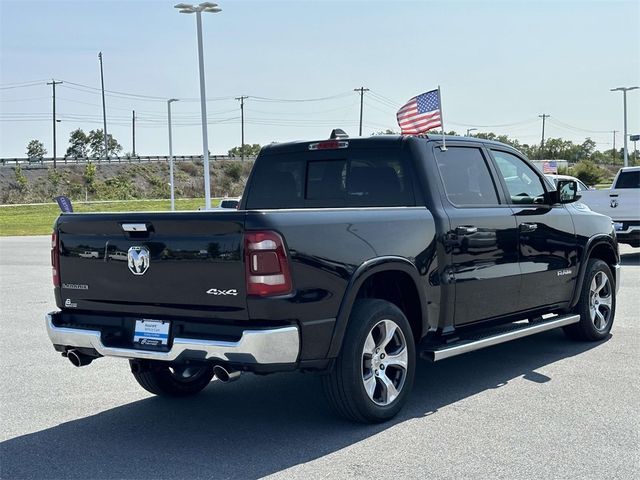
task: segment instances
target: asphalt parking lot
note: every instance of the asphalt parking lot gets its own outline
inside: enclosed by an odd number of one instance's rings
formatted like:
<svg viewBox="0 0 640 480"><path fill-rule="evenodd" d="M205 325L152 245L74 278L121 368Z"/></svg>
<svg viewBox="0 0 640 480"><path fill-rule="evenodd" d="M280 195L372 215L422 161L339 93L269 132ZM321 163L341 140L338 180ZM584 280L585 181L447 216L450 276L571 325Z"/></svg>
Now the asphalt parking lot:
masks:
<svg viewBox="0 0 640 480"><path fill-rule="evenodd" d="M376 426L355 425L336 418L325 403L317 376L285 373L266 377L247 375L227 386L214 381L200 396L180 401L155 398L141 389L129 373L127 361L103 358L84 368L76 368L52 349L44 327L43 313L55 309L51 284L48 237L0 237L0 281L1 315L0 355L1 442L0 475L1 479L34 478L112 479L117 478L305 478L440 478L505 479L524 478L565 479L639 478L640 474L640 385L638 381L640 370L640 250L621 246L623 266L616 319L610 339L597 345L567 341L561 331L553 331L433 364L420 360L412 399L400 416L388 423Z"/></svg>

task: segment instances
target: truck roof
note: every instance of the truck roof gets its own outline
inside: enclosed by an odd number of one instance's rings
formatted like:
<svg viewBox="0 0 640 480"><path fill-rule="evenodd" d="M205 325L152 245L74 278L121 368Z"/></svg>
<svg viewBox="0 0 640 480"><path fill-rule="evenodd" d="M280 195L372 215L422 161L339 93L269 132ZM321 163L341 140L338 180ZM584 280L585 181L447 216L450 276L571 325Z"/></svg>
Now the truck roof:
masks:
<svg viewBox="0 0 640 480"><path fill-rule="evenodd" d="M439 134L425 134L417 136L395 135L375 135L367 137L347 137L335 139L340 140L348 141L355 147L370 147L374 146L383 147L391 147L395 144L399 144L405 141L441 141L443 136ZM325 138L323 139L277 143L264 146L263 150L267 151L273 149L282 152L290 152L308 150L308 144L334 140ZM481 143L491 146L498 146L504 148L514 149L514 147L500 142L475 137L471 137L448 135L444 135L445 141L458 142Z"/></svg>

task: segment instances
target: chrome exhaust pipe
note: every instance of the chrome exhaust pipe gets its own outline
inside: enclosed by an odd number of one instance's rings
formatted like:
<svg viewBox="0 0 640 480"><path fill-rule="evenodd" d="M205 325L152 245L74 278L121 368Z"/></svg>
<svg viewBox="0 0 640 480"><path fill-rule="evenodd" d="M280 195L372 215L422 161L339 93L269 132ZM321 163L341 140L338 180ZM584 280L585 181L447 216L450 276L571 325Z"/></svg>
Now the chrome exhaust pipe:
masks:
<svg viewBox="0 0 640 480"><path fill-rule="evenodd" d="M66 352L66 355L69 360L74 366L79 367L85 366L90 364L94 359L94 357L89 356L75 349L73 349Z"/></svg>
<svg viewBox="0 0 640 480"><path fill-rule="evenodd" d="M228 383L236 380L240 377L241 373L240 371L232 369L228 369L220 365L215 365L213 368L215 377L219 380L224 383Z"/></svg>

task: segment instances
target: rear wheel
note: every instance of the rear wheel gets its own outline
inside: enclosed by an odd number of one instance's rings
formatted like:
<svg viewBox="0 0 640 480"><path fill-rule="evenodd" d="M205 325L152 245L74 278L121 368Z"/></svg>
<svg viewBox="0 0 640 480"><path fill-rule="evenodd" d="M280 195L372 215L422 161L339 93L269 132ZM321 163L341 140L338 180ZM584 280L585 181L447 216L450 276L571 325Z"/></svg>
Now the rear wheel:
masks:
<svg viewBox="0 0 640 480"><path fill-rule="evenodd" d="M607 337L612 327L614 319L616 304L614 279L608 266L605 262L599 259L590 259L586 270L579 301L574 310L580 317L580 322L564 327L565 333L571 338L582 340L597 341L602 340Z"/></svg>
<svg viewBox="0 0 640 480"><path fill-rule="evenodd" d="M405 403L412 387L415 373L415 349L413 335L408 321L402 312L394 305L386 301L374 299L366 299L357 302L350 317L341 352L337 359L333 371L323 378L323 386L329 402L338 413L348 419L365 423L381 422L389 419L396 415Z"/></svg>
<svg viewBox="0 0 640 480"><path fill-rule="evenodd" d="M174 397L184 397L197 394L209 384L214 374L212 365L200 365L196 366L188 365L172 365L165 362L141 362L132 360L130 361L132 373L137 382L146 390L156 395Z"/></svg>

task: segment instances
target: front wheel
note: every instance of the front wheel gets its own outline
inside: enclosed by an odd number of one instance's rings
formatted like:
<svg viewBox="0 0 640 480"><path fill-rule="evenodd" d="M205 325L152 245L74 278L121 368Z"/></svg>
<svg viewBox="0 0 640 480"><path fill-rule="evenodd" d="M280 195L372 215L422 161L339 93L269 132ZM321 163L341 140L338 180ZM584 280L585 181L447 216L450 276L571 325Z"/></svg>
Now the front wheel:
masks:
<svg viewBox="0 0 640 480"><path fill-rule="evenodd" d="M603 340L608 336L613 324L616 309L615 284L611 270L605 262L599 259L590 259L587 266L578 303L574 310L580 317L580 322L564 327L565 333L571 338L582 340L595 341Z"/></svg>
<svg viewBox="0 0 640 480"><path fill-rule="evenodd" d="M194 395L198 393L208 385L213 377L213 367L209 365L200 365L196 366L186 365L172 365L165 362L153 362L147 361L143 362L131 360L130 362L132 374L138 383L146 390L156 395L172 397L184 397Z"/></svg>
<svg viewBox="0 0 640 480"><path fill-rule="evenodd" d="M394 305L386 301L375 299L366 299L357 302L350 317L341 352L332 371L323 378L323 386L329 402L338 413L348 419L364 423L382 422L395 416L406 402L413 385L416 364L414 340L411 328L403 312Z"/></svg>

